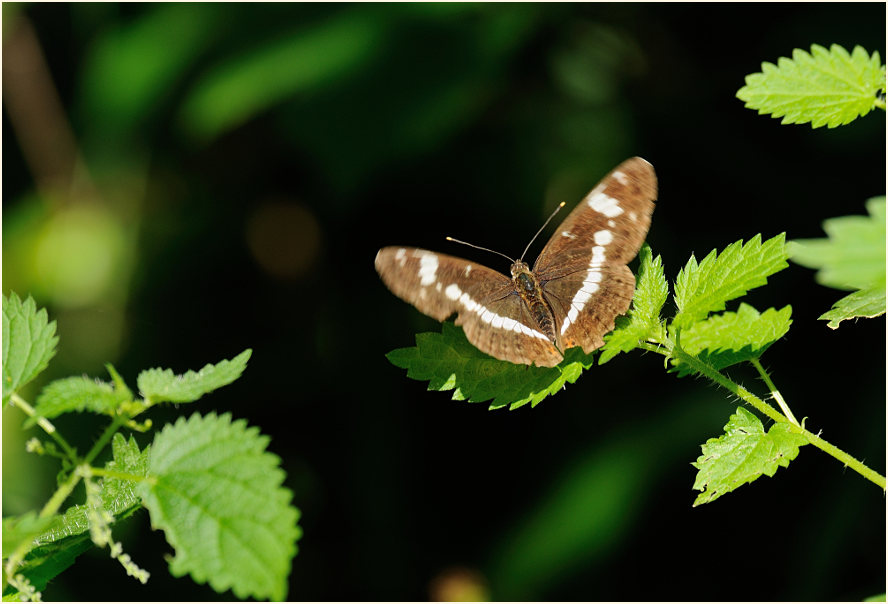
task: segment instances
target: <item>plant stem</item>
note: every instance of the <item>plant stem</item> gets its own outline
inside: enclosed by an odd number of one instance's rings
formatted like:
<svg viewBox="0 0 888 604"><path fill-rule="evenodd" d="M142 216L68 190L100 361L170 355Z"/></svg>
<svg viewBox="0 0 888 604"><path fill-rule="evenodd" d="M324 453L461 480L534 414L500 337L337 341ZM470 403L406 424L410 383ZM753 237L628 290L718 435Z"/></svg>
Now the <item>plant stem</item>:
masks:
<svg viewBox="0 0 888 604"><path fill-rule="evenodd" d="M54 425L46 418L40 417L35 421L60 447L65 453L73 464L78 460L76 452L58 432ZM35 417L35 413L34 408L17 394L13 393L10 400L14 405L18 407L27 415L32 418Z"/></svg>
<svg viewBox="0 0 888 604"><path fill-rule="evenodd" d="M768 417L778 422L790 424L792 431L805 436L809 443L842 462L848 467L885 490L886 486L886 477L873 470L849 454L795 423L791 422L788 417L781 414L765 402L706 363L683 351L676 342L672 354L701 374L705 376L733 393Z"/></svg>
<svg viewBox="0 0 888 604"><path fill-rule="evenodd" d="M765 382L771 392L773 398L778 404L789 422L797 426L801 427L799 423L789 408L782 396L757 358L754 358L750 361L757 370Z"/></svg>
<svg viewBox="0 0 888 604"><path fill-rule="evenodd" d="M94 444L90 450L84 457L84 462L89 465L104 448L112 437L122 425L129 421L128 417L121 416L117 415L114 419L104 431Z"/></svg>

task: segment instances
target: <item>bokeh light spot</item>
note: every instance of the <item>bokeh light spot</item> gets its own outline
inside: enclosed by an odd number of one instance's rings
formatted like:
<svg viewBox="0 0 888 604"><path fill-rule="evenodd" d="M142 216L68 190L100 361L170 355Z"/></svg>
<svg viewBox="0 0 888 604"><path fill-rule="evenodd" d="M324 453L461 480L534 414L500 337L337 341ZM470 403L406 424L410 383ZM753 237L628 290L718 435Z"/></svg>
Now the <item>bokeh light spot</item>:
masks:
<svg viewBox="0 0 888 604"><path fill-rule="evenodd" d="M303 276L312 268L318 258L321 239L321 233L319 224L313 213L303 205L288 201L271 201L261 204L248 221L246 236L251 254L264 271L278 279L295 279Z"/></svg>

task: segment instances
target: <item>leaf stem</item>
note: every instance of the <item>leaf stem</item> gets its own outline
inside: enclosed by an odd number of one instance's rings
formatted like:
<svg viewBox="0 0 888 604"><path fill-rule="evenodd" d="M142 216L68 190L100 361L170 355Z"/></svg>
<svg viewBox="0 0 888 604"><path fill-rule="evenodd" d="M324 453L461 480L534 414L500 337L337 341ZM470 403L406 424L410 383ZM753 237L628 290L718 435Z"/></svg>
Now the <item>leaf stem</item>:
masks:
<svg viewBox="0 0 888 604"><path fill-rule="evenodd" d="M766 370L763 367L758 358L754 358L749 362L751 362L767 385L774 399L778 404L789 422L797 426L801 427L798 421L792 413L779 391L774 384Z"/></svg>
<svg viewBox="0 0 888 604"><path fill-rule="evenodd" d="M78 459L76 452L58 432L54 425L47 419L43 417L36 418L36 423L58 444L68 457L72 463L76 463ZM31 405L14 392L9 400L18 407L27 415L33 419L35 416L35 410Z"/></svg>
<svg viewBox="0 0 888 604"><path fill-rule="evenodd" d="M880 487L885 491L886 487L886 477L873 470L849 454L795 423L791 422L788 417L781 414L761 399L728 378L708 364L682 350L676 342L672 353L684 363L690 366L695 370L733 393L768 417L778 422L790 424L792 431L803 435L811 444L840 461L853 470Z"/></svg>

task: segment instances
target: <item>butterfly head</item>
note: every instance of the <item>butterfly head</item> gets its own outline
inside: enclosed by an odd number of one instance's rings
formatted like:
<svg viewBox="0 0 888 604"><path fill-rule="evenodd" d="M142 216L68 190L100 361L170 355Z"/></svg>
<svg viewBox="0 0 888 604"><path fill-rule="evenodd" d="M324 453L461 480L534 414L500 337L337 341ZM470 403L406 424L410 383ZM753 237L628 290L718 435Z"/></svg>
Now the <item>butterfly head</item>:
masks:
<svg viewBox="0 0 888 604"><path fill-rule="evenodd" d="M510 271L513 278L521 274L525 274L531 272L528 264L521 260L519 260L512 263Z"/></svg>

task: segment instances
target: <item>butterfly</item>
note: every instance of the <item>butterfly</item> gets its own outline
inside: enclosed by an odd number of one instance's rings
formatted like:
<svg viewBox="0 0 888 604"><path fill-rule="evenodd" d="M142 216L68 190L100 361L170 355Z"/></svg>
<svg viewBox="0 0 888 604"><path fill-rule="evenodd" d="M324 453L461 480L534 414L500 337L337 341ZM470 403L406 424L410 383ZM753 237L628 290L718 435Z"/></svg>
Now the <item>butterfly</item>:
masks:
<svg viewBox="0 0 888 604"><path fill-rule="evenodd" d="M616 318L628 310L635 288L635 277L626 264L636 256L648 232L657 194L657 178L651 164L637 156L618 165L578 204L554 232L531 269L522 259L512 262L510 276L462 258L411 247L384 247L376 255L375 268L391 292L440 322L456 314L455 324L463 327L467 340L484 353L511 363L551 367L560 363L566 350L580 346L586 354L604 345L603 336L613 330Z"/></svg>

